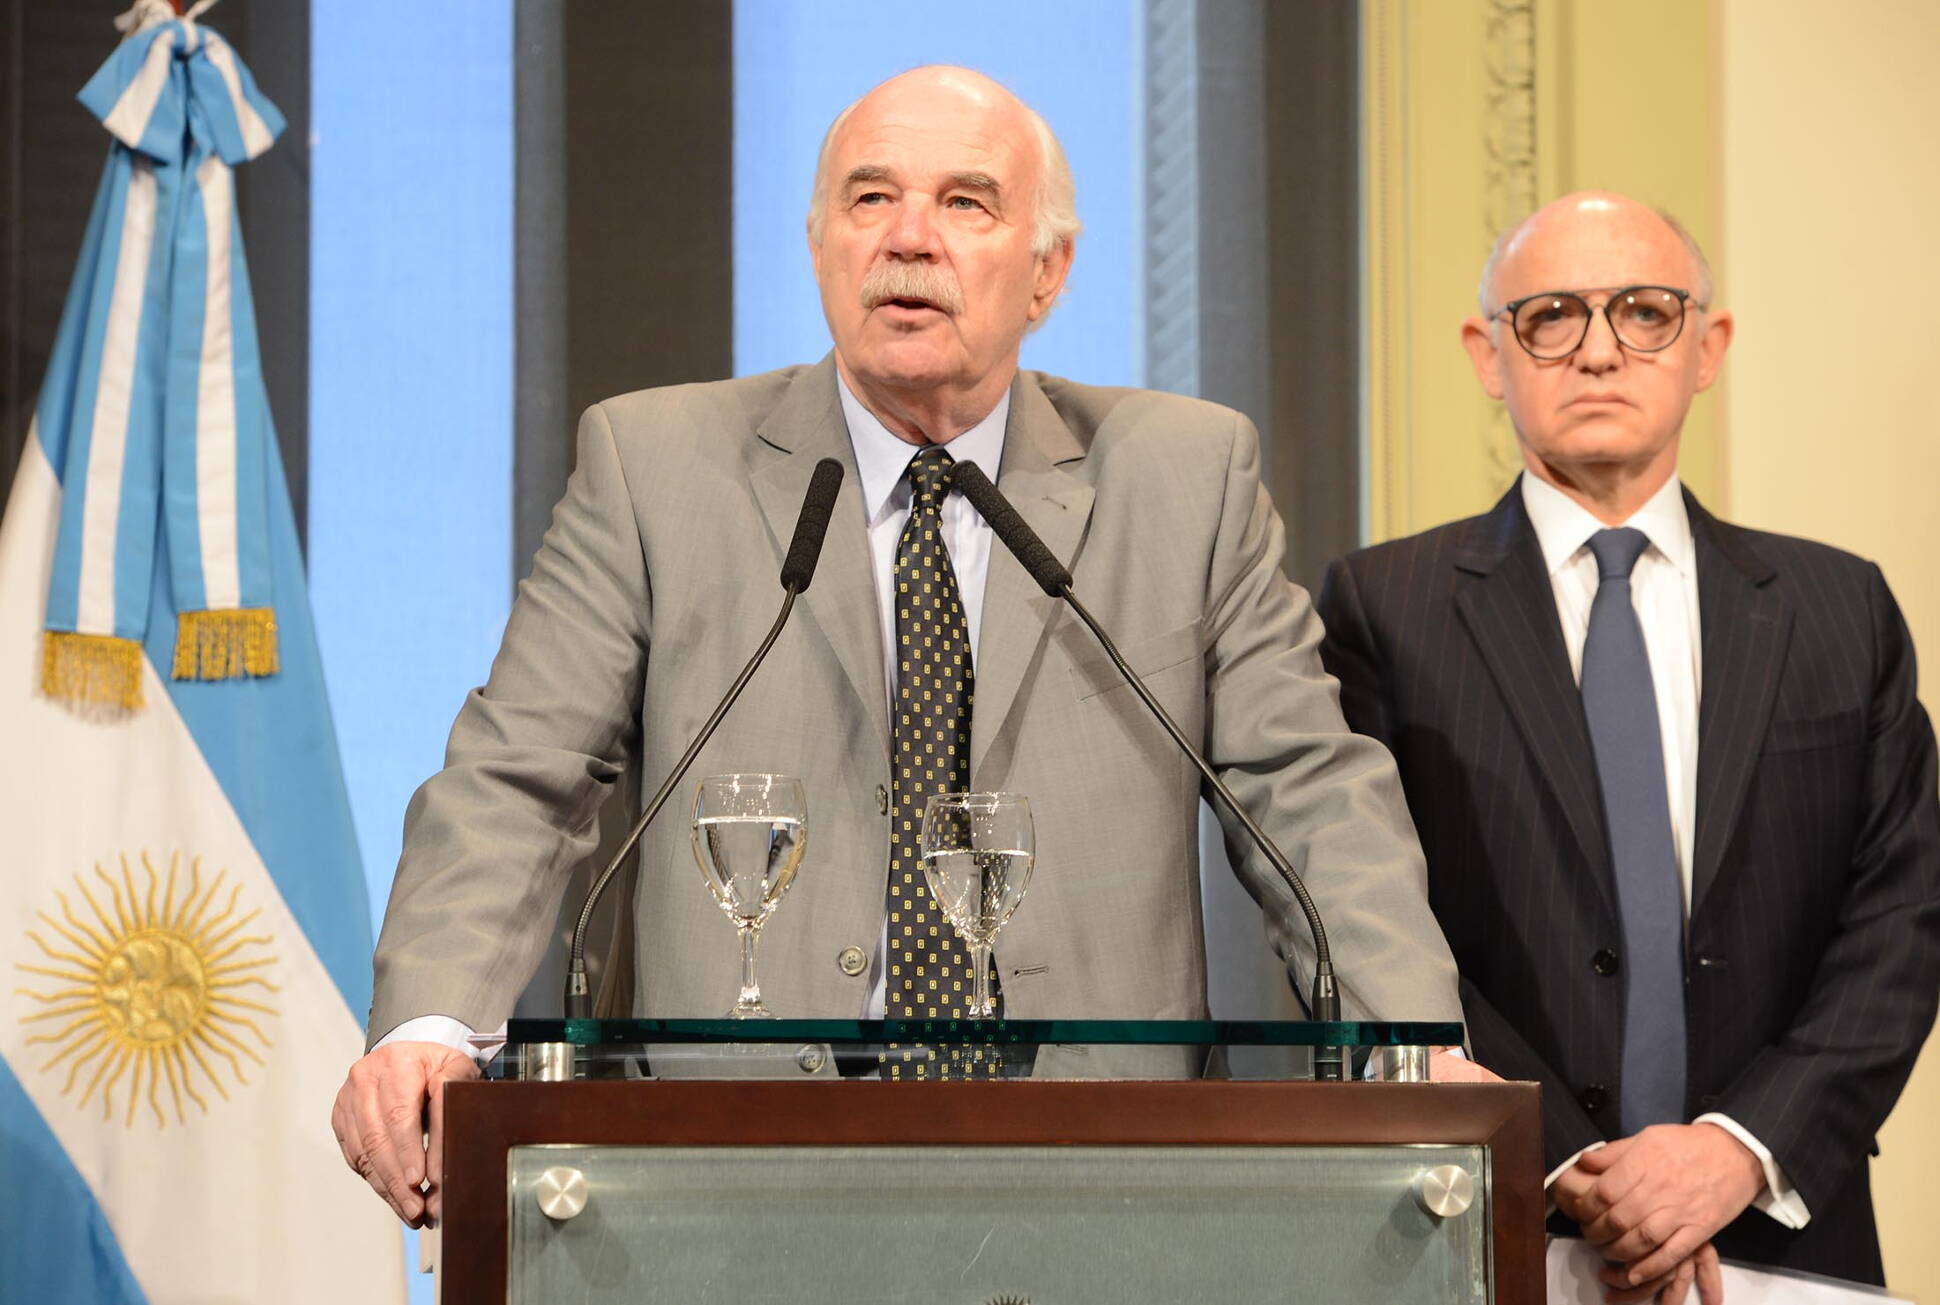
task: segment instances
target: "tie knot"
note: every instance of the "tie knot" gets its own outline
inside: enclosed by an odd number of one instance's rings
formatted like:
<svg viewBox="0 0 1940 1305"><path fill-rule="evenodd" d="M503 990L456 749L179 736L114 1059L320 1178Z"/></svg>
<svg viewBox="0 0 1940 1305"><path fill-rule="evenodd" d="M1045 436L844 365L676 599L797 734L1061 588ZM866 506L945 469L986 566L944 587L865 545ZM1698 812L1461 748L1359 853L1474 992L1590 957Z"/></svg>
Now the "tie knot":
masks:
<svg viewBox="0 0 1940 1305"><path fill-rule="evenodd" d="M1634 528L1601 529L1589 538L1588 546L1597 560L1600 580L1628 579L1638 559L1649 545L1649 538L1643 531Z"/></svg>
<svg viewBox="0 0 1940 1305"><path fill-rule="evenodd" d="M914 505L922 507L939 507L950 488L954 463L953 457L942 446L930 445L918 452L909 462L905 473L912 487Z"/></svg>

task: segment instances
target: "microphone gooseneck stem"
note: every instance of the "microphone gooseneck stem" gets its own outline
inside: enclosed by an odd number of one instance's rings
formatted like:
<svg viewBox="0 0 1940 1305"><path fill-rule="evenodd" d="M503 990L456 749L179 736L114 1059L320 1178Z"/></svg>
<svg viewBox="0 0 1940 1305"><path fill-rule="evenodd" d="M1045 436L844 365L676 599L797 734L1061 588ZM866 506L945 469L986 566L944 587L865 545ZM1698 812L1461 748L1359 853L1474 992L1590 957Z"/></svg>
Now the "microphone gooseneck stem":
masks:
<svg viewBox="0 0 1940 1305"><path fill-rule="evenodd" d="M764 639L634 824L588 894L574 930L568 978L565 991L565 1018L586 1019L592 1018L592 1000L584 957L586 935L596 906L605 888L633 851L641 835L662 808L775 643L790 616L799 589L791 584L787 589L779 613Z"/></svg>
<svg viewBox="0 0 1940 1305"><path fill-rule="evenodd" d="M1325 927L1304 883L1282 853L1238 801L1171 716L1124 659L1114 642L1066 583L1059 585L1059 596L1087 626L1126 681L1183 752L1190 758L1210 788L1239 822L1292 891L1306 917L1315 944L1316 962L1310 1014L1317 1021L1337 1023L1340 1019L1339 997ZM1316 1047L1314 1059L1316 1079L1339 1080L1343 1073L1340 1047Z"/></svg>
<svg viewBox="0 0 1940 1305"><path fill-rule="evenodd" d="M1316 1021L1332 1023L1340 1021L1339 995L1324 924L1299 875L1271 839L1257 825L1121 655L1110 637L1074 594L1069 570L1061 563L974 461L957 464L956 485L1046 595L1063 601L1086 624L1117 669L1234 816L1292 890L1306 917L1315 944L1316 964L1309 1011ZM1315 1048L1315 1078L1338 1082L1345 1074L1340 1046Z"/></svg>
<svg viewBox="0 0 1940 1305"><path fill-rule="evenodd" d="M721 722L772 648L789 618L796 598L810 586L844 475L842 463L825 456L813 468L780 576L785 598L768 633L630 830L586 897L574 930L564 1003L566 1019L591 1019L593 1004L584 956L586 935L598 899Z"/></svg>

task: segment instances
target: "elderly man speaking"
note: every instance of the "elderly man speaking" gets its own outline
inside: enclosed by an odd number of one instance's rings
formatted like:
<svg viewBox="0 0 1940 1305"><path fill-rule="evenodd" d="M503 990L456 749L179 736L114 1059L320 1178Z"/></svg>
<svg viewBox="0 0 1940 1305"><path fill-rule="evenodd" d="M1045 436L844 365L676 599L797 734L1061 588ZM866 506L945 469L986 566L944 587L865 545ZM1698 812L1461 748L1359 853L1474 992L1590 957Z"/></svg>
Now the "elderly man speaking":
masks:
<svg viewBox="0 0 1940 1305"><path fill-rule="evenodd" d="M767 626L783 551L816 461L832 456L848 470L806 608L698 760L696 772L783 771L807 785L808 852L791 899L764 930L766 996L779 1015L840 1017L964 1013L963 961L913 868L923 802L931 792L1006 789L1028 794L1037 815L1038 869L1030 901L1003 935L996 966L1001 1010L1016 1017L1204 1018L1207 1008L1195 841L1200 781L1062 606L1046 599L951 484L959 461L999 471L999 487L1076 576L1076 586L1259 822L1296 855L1328 923L1347 1017L1454 1019L1459 1011L1453 963L1427 906L1422 862L1388 753L1346 729L1317 653L1320 629L1307 598L1281 575L1283 529L1260 485L1257 433L1234 411L1170 395L1089 387L1017 369L1021 338L1051 310L1071 266L1077 225L1068 165L1045 123L990 79L958 68L923 68L882 84L837 118L822 147L807 237L835 352L818 364L724 382L635 393L597 404L582 419L577 469L515 605L488 685L470 696L453 730L446 767L416 794L377 958L371 1051L352 1068L333 1115L346 1158L410 1223L436 1216L440 1084L475 1073L463 1035L502 1022L543 950L568 872L594 849L594 816L633 744L657 785ZM737 959L690 863L684 822L666 820L645 839L636 896L639 1003L656 1016L714 1016L734 987ZM1312 944L1291 893L1250 845L1232 843L1235 868L1264 908L1271 940L1304 990ZM907 700L919 688L963 709L926 715ZM916 630L908 593L928 594Z"/></svg>

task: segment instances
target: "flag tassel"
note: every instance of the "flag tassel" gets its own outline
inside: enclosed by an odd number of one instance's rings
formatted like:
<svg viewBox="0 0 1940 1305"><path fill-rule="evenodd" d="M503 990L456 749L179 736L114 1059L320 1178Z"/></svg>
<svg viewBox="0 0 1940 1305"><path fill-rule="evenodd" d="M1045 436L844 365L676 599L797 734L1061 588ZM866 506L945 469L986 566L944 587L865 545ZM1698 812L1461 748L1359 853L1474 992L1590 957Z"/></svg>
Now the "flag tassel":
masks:
<svg viewBox="0 0 1940 1305"><path fill-rule="evenodd" d="M132 639L61 631L45 631L40 688L46 697L74 708L133 712L142 708L141 646Z"/></svg>
<svg viewBox="0 0 1940 1305"><path fill-rule="evenodd" d="M175 679L219 680L270 675L279 670L277 631L273 608L256 608L180 612L172 674Z"/></svg>

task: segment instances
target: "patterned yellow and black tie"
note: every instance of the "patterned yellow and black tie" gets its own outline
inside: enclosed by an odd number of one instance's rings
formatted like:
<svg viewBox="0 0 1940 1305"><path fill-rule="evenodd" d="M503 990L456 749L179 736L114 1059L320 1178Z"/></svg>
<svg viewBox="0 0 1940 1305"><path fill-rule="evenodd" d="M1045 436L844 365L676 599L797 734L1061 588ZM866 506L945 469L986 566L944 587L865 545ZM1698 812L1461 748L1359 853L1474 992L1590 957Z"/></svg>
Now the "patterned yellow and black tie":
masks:
<svg viewBox="0 0 1940 1305"><path fill-rule="evenodd" d="M910 516L898 546L894 567L897 661L892 780L893 799L889 874L885 1013L891 1019L948 1020L966 1017L972 994L973 974L968 950L927 891L920 863L920 839L926 799L933 794L968 790L973 676L967 625L950 557L942 536L940 509L950 489L953 459L943 448L931 445L912 457L906 472L913 493ZM885 1065L890 1078L984 1076L996 1070L980 1051L938 1049L939 1060L925 1064L920 1050L888 1054Z"/></svg>

